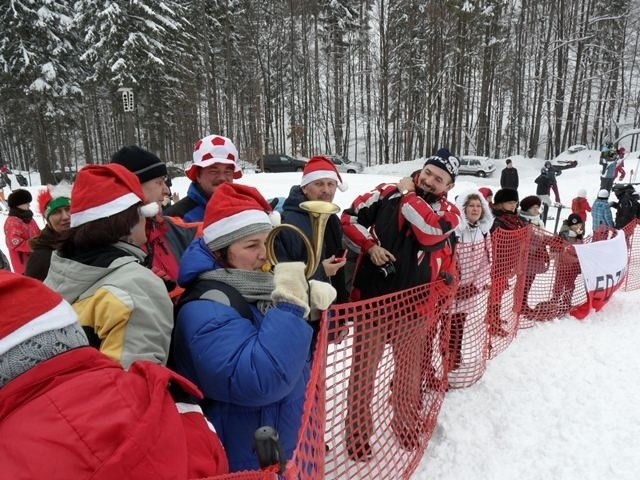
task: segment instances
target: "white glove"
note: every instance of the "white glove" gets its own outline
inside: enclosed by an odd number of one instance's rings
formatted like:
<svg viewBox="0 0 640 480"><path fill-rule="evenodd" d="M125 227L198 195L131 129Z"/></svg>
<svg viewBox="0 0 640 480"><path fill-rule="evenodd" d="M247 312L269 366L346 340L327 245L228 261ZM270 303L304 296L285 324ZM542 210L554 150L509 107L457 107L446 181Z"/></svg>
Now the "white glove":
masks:
<svg viewBox="0 0 640 480"><path fill-rule="evenodd" d="M274 283L275 287L271 294L272 301L276 304L283 302L290 303L304 308L304 318L309 314L309 307L308 284L305 275L305 265L301 262L285 262L279 263L274 267Z"/></svg>
<svg viewBox="0 0 640 480"><path fill-rule="evenodd" d="M315 280L309 281L310 293L310 304L311 310L309 320L316 320L320 318L320 312L329 308L338 295L334 287L328 283Z"/></svg>

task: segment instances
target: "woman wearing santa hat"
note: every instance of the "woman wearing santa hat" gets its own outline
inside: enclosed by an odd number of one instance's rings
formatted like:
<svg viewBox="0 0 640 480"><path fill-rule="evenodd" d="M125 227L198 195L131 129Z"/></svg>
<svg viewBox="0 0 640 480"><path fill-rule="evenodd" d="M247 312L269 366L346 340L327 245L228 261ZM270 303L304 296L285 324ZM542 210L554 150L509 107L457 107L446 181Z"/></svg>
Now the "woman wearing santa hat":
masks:
<svg viewBox="0 0 640 480"><path fill-rule="evenodd" d="M157 215L159 208L156 202L143 206L144 195L138 178L123 166L115 164L103 165L89 165L80 170L72 190L72 198L69 236L59 251L53 253L50 267L45 283L60 293L75 309L92 345L127 368L135 360L146 360L166 364L173 323L172 304L162 280L144 265L146 255L140 247L146 241L145 217Z"/></svg>
<svg viewBox="0 0 640 480"><path fill-rule="evenodd" d="M178 372L195 382L205 395L205 414L212 421L227 451L231 471L258 469L259 465L252 447L253 433L261 426L268 425L276 429L287 458L291 458L296 445L302 416L306 385L310 375L312 330L306 319L311 309L325 310L335 298L336 292L329 284L313 280L307 283L302 262L287 262L276 265L273 273L262 270L267 262L265 240L273 225L272 208L255 188L226 182L217 188L207 205L204 220L203 236L192 243L182 258L179 283L186 288L177 316L172 351Z"/></svg>
<svg viewBox="0 0 640 480"><path fill-rule="evenodd" d="M35 279L0 271L0 303L3 311L0 320L0 477L4 479L97 480L127 479L146 480L202 478L228 473L228 465L224 451L215 433L209 427L197 405L177 403L174 396L191 395L196 400L202 396L193 384L162 366L148 362L136 362L128 371L89 345L73 308L58 294Z"/></svg>

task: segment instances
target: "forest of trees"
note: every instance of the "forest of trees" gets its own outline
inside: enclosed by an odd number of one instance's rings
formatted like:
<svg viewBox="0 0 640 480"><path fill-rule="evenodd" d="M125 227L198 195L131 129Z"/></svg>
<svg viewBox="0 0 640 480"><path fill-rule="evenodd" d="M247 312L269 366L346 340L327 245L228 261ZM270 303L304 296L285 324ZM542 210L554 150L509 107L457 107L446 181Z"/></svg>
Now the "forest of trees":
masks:
<svg viewBox="0 0 640 480"><path fill-rule="evenodd" d="M438 146L448 146L455 152L502 157L515 154L551 158L576 142L594 147L627 129L640 127L640 0L48 0L0 0L0 161L15 168L40 170L43 182L51 181L53 169L107 161L121 145L135 143L156 152L163 160L179 163L190 161L193 144L202 136L216 132L230 137L239 148L241 159L253 162L270 152L307 156L317 153L343 154L369 165L402 161L431 154ZM131 113L123 110L122 89L131 89L136 105Z"/></svg>

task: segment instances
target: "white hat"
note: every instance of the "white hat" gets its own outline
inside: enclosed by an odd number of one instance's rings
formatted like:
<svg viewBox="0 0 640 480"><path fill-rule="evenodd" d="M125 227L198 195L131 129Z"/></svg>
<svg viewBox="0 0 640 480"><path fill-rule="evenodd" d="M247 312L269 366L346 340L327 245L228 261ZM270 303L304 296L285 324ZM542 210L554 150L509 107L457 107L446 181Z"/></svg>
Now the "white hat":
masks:
<svg viewBox="0 0 640 480"><path fill-rule="evenodd" d="M242 171L240 167L237 163L238 157L238 150L229 138L218 135L210 135L199 140L194 146L193 159L193 163L185 172L188 178L195 182L197 179L199 168L206 167L215 164L226 164L234 166L234 179L238 179L242 177Z"/></svg>

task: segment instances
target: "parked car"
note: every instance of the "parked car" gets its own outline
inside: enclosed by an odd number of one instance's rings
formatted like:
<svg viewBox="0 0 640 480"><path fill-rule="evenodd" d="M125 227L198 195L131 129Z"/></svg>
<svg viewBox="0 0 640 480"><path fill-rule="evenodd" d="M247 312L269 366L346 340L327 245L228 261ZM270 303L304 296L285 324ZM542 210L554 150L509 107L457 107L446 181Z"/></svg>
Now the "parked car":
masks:
<svg viewBox="0 0 640 480"><path fill-rule="evenodd" d="M586 145L578 144L577 145L573 145L569 147L567 151L570 153L576 153L587 149L587 147Z"/></svg>
<svg viewBox="0 0 640 480"><path fill-rule="evenodd" d="M268 154L263 157L263 171L267 173L272 172L302 172L306 164L306 161L297 159L285 154Z"/></svg>
<svg viewBox="0 0 640 480"><path fill-rule="evenodd" d="M578 165L578 161L574 159L570 160L564 160L552 159L551 163L553 167L559 170L563 170L567 169L574 168Z"/></svg>
<svg viewBox="0 0 640 480"><path fill-rule="evenodd" d="M459 174L474 175L480 177L486 177L492 174L496 170L495 163L488 157L463 155L459 159L460 161Z"/></svg>
<svg viewBox="0 0 640 480"><path fill-rule="evenodd" d="M337 155L325 155L332 160L335 165L337 170L342 173L363 173L364 167L361 163L352 161L345 157Z"/></svg>

